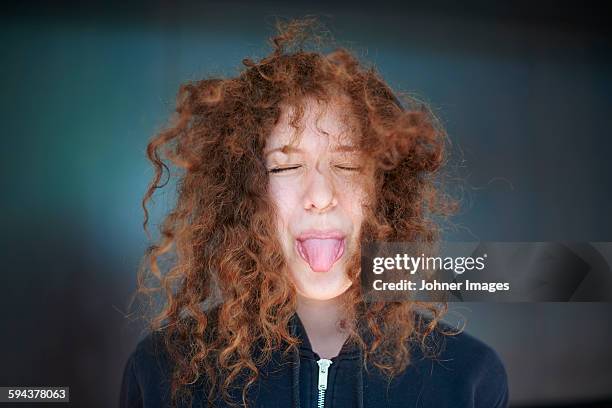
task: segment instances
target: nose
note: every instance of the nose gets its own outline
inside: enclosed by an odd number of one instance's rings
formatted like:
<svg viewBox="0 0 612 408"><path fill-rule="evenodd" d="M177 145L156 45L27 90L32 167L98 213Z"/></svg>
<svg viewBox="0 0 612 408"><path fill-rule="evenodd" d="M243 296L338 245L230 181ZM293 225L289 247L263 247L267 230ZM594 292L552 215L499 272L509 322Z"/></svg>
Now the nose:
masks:
<svg viewBox="0 0 612 408"><path fill-rule="evenodd" d="M328 211L337 205L337 200L335 188L333 181L331 179L331 175L327 172L321 172L318 168L314 168L307 179L307 183L304 195L304 209L320 213Z"/></svg>

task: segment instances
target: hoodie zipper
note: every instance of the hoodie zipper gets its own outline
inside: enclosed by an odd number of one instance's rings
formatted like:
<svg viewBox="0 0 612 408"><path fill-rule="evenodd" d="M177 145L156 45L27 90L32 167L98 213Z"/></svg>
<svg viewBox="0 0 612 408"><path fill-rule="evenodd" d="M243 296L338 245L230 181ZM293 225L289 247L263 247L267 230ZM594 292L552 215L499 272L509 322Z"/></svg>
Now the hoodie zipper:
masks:
<svg viewBox="0 0 612 408"><path fill-rule="evenodd" d="M327 383L329 367L332 363L332 360L322 358L317 361L319 368L318 374L319 372L318 379L318 401L317 408L324 408L325 404L325 394L327 387Z"/></svg>

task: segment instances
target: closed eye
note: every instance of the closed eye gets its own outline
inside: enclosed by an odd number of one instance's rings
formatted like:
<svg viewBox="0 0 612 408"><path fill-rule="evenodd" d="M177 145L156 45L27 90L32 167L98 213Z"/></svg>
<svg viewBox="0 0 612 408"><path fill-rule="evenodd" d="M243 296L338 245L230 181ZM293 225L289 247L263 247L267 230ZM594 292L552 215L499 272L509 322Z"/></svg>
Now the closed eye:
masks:
<svg viewBox="0 0 612 408"><path fill-rule="evenodd" d="M340 165L336 166L336 167L342 170L351 171L358 171L362 169L360 167L344 166L338 166Z"/></svg>
<svg viewBox="0 0 612 408"><path fill-rule="evenodd" d="M292 167L288 167L274 168L269 170L270 173L279 173L290 170L296 169L300 167L301 166L290 166Z"/></svg>

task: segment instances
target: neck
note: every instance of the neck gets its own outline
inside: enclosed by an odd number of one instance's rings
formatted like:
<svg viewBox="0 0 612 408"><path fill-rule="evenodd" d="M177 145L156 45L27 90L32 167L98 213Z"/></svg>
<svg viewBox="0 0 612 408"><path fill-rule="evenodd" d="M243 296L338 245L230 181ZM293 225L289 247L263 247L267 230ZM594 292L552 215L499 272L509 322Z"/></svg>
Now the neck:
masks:
<svg viewBox="0 0 612 408"><path fill-rule="evenodd" d="M297 303L297 313L306 331L312 347L315 352L322 358L331 358L337 355L348 336L340 327L339 323L346 318L343 313L342 303L343 295L327 300L319 300L306 298L298 294Z"/></svg>

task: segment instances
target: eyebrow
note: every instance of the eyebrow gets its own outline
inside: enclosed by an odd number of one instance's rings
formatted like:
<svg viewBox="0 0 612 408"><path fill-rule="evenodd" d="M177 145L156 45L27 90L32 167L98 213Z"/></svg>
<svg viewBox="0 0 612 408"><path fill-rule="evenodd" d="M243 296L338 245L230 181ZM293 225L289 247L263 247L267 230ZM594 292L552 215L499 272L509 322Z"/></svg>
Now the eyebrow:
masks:
<svg viewBox="0 0 612 408"><path fill-rule="evenodd" d="M284 146L268 150L263 153L266 158L270 154L276 152L280 152L285 154L296 153L303 153L303 150L289 145L284 145ZM332 152L352 152L360 150L358 147L350 145L339 145L334 148Z"/></svg>

